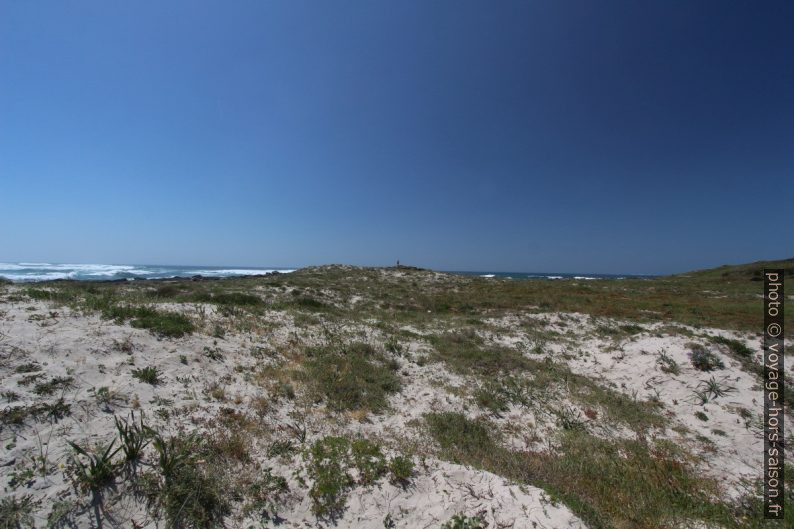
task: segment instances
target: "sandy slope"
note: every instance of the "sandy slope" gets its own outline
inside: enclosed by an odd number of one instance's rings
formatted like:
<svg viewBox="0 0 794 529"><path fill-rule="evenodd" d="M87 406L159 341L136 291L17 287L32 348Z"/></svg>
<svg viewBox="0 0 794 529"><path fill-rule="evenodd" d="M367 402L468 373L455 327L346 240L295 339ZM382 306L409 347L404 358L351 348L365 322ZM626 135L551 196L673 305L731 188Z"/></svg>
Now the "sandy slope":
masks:
<svg viewBox="0 0 794 529"><path fill-rule="evenodd" d="M253 333L231 334L219 339L199 333L180 339L160 339L149 333L41 302L23 300L0 304L0 379L3 391L17 393L20 400L1 404L7 407L54 401L61 397L71 406L71 415L56 422L28 422L23 426L4 426L0 435L0 481L6 494L30 494L37 501L36 522L41 527L55 502L62 499L84 507L76 510L76 527L90 527L96 522L62 472L70 454L66 440L87 444L108 440L114 433L113 414L126 415L133 409L143 410L158 430L165 432L200 429L224 407L250 414L255 399L267 396L266 387L253 375L257 367L274 361L297 340L307 344L319 339L319 331L300 328L283 314L274 312L264 316L274 329L264 337ZM538 314L524 317L538 318L567 337L563 342L549 344L547 355L564 356L571 369L643 399L655 398L663 402L672 425L662 435L686 445L703 458L703 472L720 478L727 496L737 496L743 489L743 480L757 477L761 464L761 443L758 416L762 394L756 380L723 353L725 368L707 374L694 369L688 359L688 343L699 339L686 336L654 334L652 325L643 333L618 341L593 337L594 321L583 315ZM565 506L552 503L541 489L512 483L492 474L427 457L415 459L417 474L406 488L383 479L373 486L353 488L338 527L383 527L387 515L400 527L438 527L456 513L479 514L495 527L525 527L558 528L584 526ZM329 434L365 435L382 440L387 447L425 446L428 441L416 424L428 411L455 410L474 417L482 414L463 392L468 382L435 362L421 365L413 361L428 350L425 342L407 342L405 354L397 359L405 383L402 391L390 398L391 411L362 420L345 414L329 415L319 406L288 400L277 401L260 418L263 432L252 447L257 465L270 467L289 481L291 492L278 512L286 527L314 527L317 523L304 485L296 478L302 457L268 458L265 450L271 440L284 437L296 411L303 411L308 443ZM513 406L496 424L519 426L511 441L516 449L549 449L545 441L559 429L552 421L535 411ZM122 483L117 494L107 496L108 523L120 527L155 527L142 505L125 497ZM532 340L518 328L518 317L489 322L500 332L486 334L489 341L526 349L528 355ZM50 396L34 396L22 379L38 372L47 380L57 376L73 377L75 386ZM693 400L693 389L712 376L735 389L702 407ZM154 387L132 377L132 368L154 364L162 370L164 382ZM36 472L14 490L10 482L40 456L46 456L45 475ZM682 367L678 375L665 374L659 369L658 356L663 351ZM94 391L103 386L112 389L119 398L109 405L98 404ZM230 527L247 527L253 520L233 516ZM18 374L17 367L33 362L42 370ZM374 342L380 338L376 330L364 327L362 334ZM757 337L731 335L758 349ZM208 359L206 349L220 353L222 360ZM618 429L601 430L599 435L622 435ZM224 399L210 397L216 388L222 388ZM708 416L707 422L694 417L698 409ZM253 359L251 350L268 352ZM727 333L700 329L698 333Z"/></svg>

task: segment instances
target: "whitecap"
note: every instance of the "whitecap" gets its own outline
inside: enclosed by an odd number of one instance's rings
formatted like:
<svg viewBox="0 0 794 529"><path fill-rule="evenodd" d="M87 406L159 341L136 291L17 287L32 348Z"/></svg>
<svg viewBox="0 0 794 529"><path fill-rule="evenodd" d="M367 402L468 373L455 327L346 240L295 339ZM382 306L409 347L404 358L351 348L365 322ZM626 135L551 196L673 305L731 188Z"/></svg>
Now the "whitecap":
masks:
<svg viewBox="0 0 794 529"><path fill-rule="evenodd" d="M290 273L296 271L293 269L221 269L219 270L199 270L191 271L191 275L214 276L247 275L263 275L275 272L282 273Z"/></svg>

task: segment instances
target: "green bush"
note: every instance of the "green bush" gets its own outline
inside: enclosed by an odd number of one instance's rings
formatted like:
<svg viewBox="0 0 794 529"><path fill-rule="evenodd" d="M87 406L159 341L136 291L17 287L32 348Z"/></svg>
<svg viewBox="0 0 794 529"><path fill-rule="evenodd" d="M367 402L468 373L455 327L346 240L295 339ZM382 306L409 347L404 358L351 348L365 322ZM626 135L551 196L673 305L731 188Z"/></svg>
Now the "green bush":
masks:
<svg viewBox="0 0 794 529"><path fill-rule="evenodd" d="M391 478L394 483L405 484L410 480L414 472L414 465L410 458L403 456L396 456L389 461L388 467L391 474Z"/></svg>

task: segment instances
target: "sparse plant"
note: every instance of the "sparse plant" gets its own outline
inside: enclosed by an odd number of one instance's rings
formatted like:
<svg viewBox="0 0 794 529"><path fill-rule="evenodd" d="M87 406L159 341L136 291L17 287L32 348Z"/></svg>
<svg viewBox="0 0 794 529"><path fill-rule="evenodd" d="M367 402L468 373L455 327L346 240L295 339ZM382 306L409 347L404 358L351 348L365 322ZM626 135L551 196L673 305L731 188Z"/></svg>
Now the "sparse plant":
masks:
<svg viewBox="0 0 794 529"><path fill-rule="evenodd" d="M271 443L268 449L267 453L268 457L272 458L277 457L284 455L289 455L295 452L296 448L291 440L287 439L288 440L276 440Z"/></svg>
<svg viewBox="0 0 794 529"><path fill-rule="evenodd" d="M91 452L71 441L67 441L75 453L71 460L74 465L74 478L77 486L84 492L92 492L95 496L99 496L103 488L111 484L115 478L118 465L112 461L114 457L121 449L121 447L115 447L116 439L103 447L97 447L96 451ZM87 459L85 463L82 458Z"/></svg>
<svg viewBox="0 0 794 529"><path fill-rule="evenodd" d="M404 352L404 346L393 336L391 336L384 345L385 350L395 355L402 355Z"/></svg>
<svg viewBox="0 0 794 529"><path fill-rule="evenodd" d="M53 394L57 391L64 391L74 387L74 381L73 377L57 377L45 383L41 383L37 384L32 391L34 394L42 396L48 396Z"/></svg>
<svg viewBox="0 0 794 529"><path fill-rule="evenodd" d="M718 381L712 376L708 381L702 381L701 384L713 397L714 399L725 396L735 391L735 387L722 383Z"/></svg>
<svg viewBox="0 0 794 529"><path fill-rule="evenodd" d="M657 358L657 365L658 363L662 372L674 375L680 375L680 368L676 360L671 357L666 351L663 350L658 353Z"/></svg>
<svg viewBox="0 0 794 529"><path fill-rule="evenodd" d="M701 381L693 391L696 400L700 405L704 405L711 401L721 397L723 397L735 391L734 387L718 381L712 376L708 381Z"/></svg>
<svg viewBox="0 0 794 529"><path fill-rule="evenodd" d="M5 402L14 402L19 400L20 396L19 394L13 391L7 390L9 391L3 391L0 395L1 396L7 401Z"/></svg>
<svg viewBox="0 0 794 529"><path fill-rule="evenodd" d="M139 416L137 424L133 412L129 422L125 419L114 416L114 421L119 437L121 444L121 448L124 454L124 461L126 465L134 466L141 459L144 449L149 443L152 431L144 423L144 417L142 412Z"/></svg>
<svg viewBox="0 0 794 529"><path fill-rule="evenodd" d="M30 362L17 366L14 370L15 373L27 373L36 372L41 370L41 366L34 362Z"/></svg>
<svg viewBox="0 0 794 529"><path fill-rule="evenodd" d="M70 524L70 517L75 509L75 503L65 500L55 500L52 505L50 511L47 516L46 529L60 529L66 527L73 527L74 524Z"/></svg>
<svg viewBox="0 0 794 529"><path fill-rule="evenodd" d="M158 462L160 471L167 482L177 471L180 466L192 457L191 448L198 443L198 438L191 436L183 438L173 437L167 439L156 433L153 433L153 445L158 455Z"/></svg>
<svg viewBox="0 0 794 529"><path fill-rule="evenodd" d="M448 521L442 525L441 529L486 529L488 525L483 519L478 516L469 517L463 514L456 514Z"/></svg>
<svg viewBox="0 0 794 529"><path fill-rule="evenodd" d="M581 419L581 412L576 408L572 406L563 406L555 412L557 419L557 424L565 430L581 430L586 428L585 422Z"/></svg>
<svg viewBox="0 0 794 529"><path fill-rule="evenodd" d="M509 410L509 403L505 395L492 385L487 385L478 388L474 395L477 405L482 408L488 410L495 415L498 416Z"/></svg>
<svg viewBox="0 0 794 529"><path fill-rule="evenodd" d="M127 336L121 340L113 340L113 348L118 351L130 354L134 351L134 344L132 340L131 336Z"/></svg>
<svg viewBox="0 0 794 529"><path fill-rule="evenodd" d="M690 351L689 355L692 363L695 368L702 371L710 371L724 368L724 364L716 354L710 351L704 346L702 344L694 343L689 344Z"/></svg>
<svg viewBox="0 0 794 529"><path fill-rule="evenodd" d="M300 414L292 414L296 421L291 422L286 425L288 430L292 433L294 438L301 444L304 444L306 440L307 434L306 420L304 415Z"/></svg>
<svg viewBox="0 0 794 529"><path fill-rule="evenodd" d="M106 386L102 386L94 390L94 395L98 404L99 404L103 411L110 413L116 406L126 402L126 398L119 392Z"/></svg>
<svg viewBox="0 0 794 529"><path fill-rule="evenodd" d="M32 512L35 503L31 495L26 494L18 497L7 497L0 500L0 529L17 529L28 528L32 529L35 527Z"/></svg>
<svg viewBox="0 0 794 529"><path fill-rule="evenodd" d="M18 383L21 386L28 386L34 383L45 376L44 373L32 373L34 374L27 375L21 378Z"/></svg>
<svg viewBox="0 0 794 529"><path fill-rule="evenodd" d="M296 396L295 390L293 385L289 381L278 380L270 392L270 396L274 402L278 402L280 399L284 398L288 400L294 400Z"/></svg>
<svg viewBox="0 0 794 529"><path fill-rule="evenodd" d="M205 388L205 395L207 395L211 398L217 401L224 402L226 401L226 393L225 386L215 381Z"/></svg>
<svg viewBox="0 0 794 529"><path fill-rule="evenodd" d="M34 468L24 463L20 463L15 465L14 469L10 472L9 477L8 485L14 490L23 485L30 487L34 482L36 473Z"/></svg>
<svg viewBox="0 0 794 529"><path fill-rule="evenodd" d="M35 414L37 418L43 417L56 422L65 417L71 414L71 405L65 402L62 397L53 403L42 403L34 407Z"/></svg>
<svg viewBox="0 0 794 529"><path fill-rule="evenodd" d="M71 414L71 407L62 397L53 403L40 403L28 406L16 406L8 407L0 411L0 424L4 425L19 426L24 425L29 418L37 420L46 419L57 422L64 417Z"/></svg>
<svg viewBox="0 0 794 529"><path fill-rule="evenodd" d="M272 473L272 469L266 468L262 477L254 482L248 487L246 497L247 499L243 509L243 513L257 513L260 518L266 521L275 519L277 516L278 507L281 502L284 495L289 489L286 479Z"/></svg>
<svg viewBox="0 0 794 529"><path fill-rule="evenodd" d="M215 361L219 361L223 360L223 355L219 348L215 347L211 348L206 345L203 350L203 355L209 359Z"/></svg>
<svg viewBox="0 0 794 529"><path fill-rule="evenodd" d="M148 366L141 368L135 369L131 372L133 376L142 382L147 383L153 385L158 385L161 381L160 376L161 374L158 367L154 366Z"/></svg>

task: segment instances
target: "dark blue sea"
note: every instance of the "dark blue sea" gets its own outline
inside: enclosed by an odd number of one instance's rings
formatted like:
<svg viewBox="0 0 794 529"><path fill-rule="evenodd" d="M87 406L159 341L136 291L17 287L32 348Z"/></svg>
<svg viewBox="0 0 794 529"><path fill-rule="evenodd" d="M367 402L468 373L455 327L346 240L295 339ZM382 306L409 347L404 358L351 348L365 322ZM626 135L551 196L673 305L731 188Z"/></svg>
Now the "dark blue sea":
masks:
<svg viewBox="0 0 794 529"><path fill-rule="evenodd" d="M19 263L0 263L0 276L16 282L27 282L63 279L82 280L92 280L151 279L200 276L209 277L230 277L248 275L262 275L274 272L287 273L296 270L288 268L197 266L147 265L75 264L66 264L23 262ZM654 276L600 274L542 273L471 271L450 271L450 273L491 278L514 279L561 280L571 279L585 280L635 278L649 278Z"/></svg>

